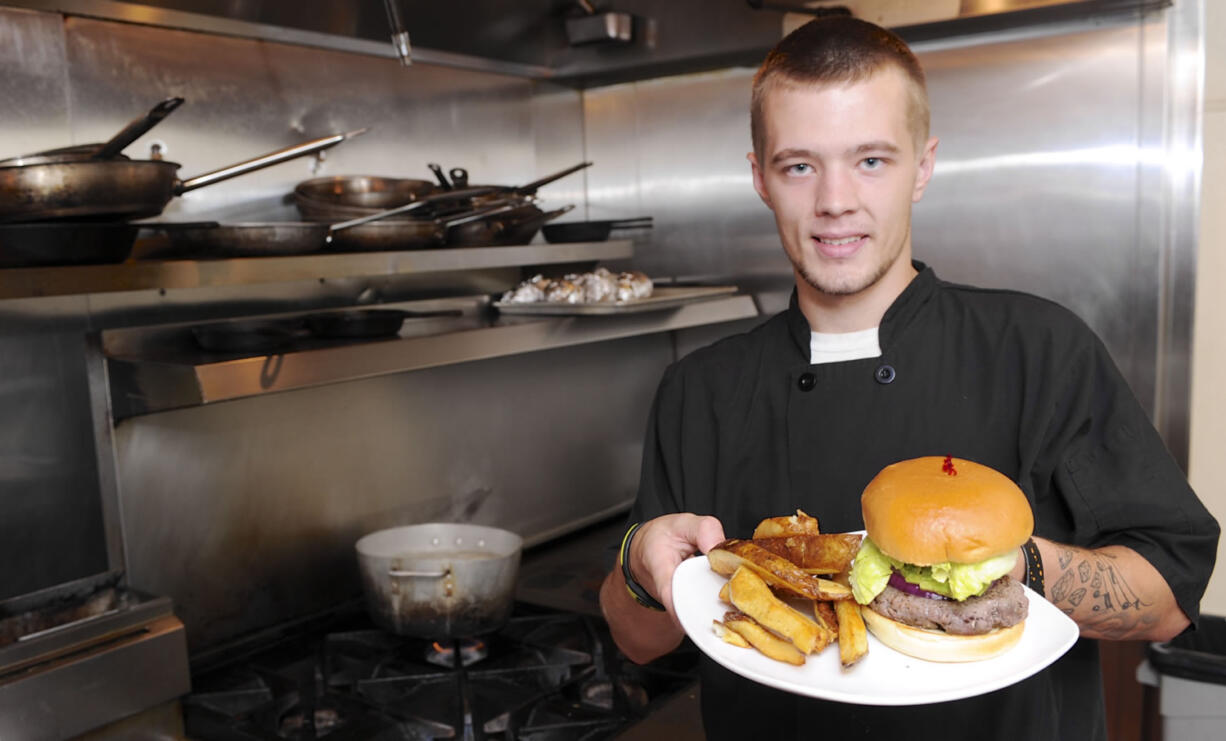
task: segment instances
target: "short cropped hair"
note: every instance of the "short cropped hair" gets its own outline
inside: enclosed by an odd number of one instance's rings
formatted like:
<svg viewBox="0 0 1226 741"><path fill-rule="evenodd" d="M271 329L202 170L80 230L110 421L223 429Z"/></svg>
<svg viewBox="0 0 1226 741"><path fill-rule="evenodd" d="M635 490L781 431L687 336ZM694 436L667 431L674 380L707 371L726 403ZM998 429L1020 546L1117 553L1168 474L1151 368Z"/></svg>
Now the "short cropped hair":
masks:
<svg viewBox="0 0 1226 741"><path fill-rule="evenodd" d="M901 70L911 82L908 106L908 123L919 149L929 136L929 106L924 72L918 60L903 40L890 31L871 23L848 16L833 16L815 19L792 31L770 51L757 72L753 81L751 111L751 134L755 153L762 159L765 140L764 106L766 95L772 90L785 85L815 85L862 82L890 64Z"/></svg>

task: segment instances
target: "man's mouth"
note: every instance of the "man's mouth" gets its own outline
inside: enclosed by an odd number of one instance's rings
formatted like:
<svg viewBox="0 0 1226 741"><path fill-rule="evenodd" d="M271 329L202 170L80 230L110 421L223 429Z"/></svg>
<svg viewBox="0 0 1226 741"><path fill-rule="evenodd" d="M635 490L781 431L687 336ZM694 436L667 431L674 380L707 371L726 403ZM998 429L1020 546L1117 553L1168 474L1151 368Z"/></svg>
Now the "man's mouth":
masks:
<svg viewBox="0 0 1226 741"><path fill-rule="evenodd" d="M856 235L854 236L839 238L829 238L817 237L818 240L825 244L836 246L846 245L860 240L864 235Z"/></svg>
<svg viewBox="0 0 1226 741"><path fill-rule="evenodd" d="M843 258L854 254L866 241L868 235L860 234L844 236L830 236L814 235L813 239L818 245L819 251L828 258Z"/></svg>

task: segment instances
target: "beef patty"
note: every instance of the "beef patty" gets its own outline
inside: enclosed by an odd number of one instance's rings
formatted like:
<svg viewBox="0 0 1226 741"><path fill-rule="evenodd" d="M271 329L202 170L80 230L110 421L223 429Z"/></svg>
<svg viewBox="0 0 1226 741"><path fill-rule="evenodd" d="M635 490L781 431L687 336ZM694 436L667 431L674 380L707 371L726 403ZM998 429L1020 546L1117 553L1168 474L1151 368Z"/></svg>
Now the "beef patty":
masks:
<svg viewBox="0 0 1226 741"><path fill-rule="evenodd" d="M965 635L979 635L998 628L1010 627L1024 620L1028 613L1028 601L1021 584L1009 577L1002 577L991 584L983 594L960 602L949 599L935 599L912 595L888 586L868 606L876 612L898 622L921 628L940 629L952 634Z"/></svg>

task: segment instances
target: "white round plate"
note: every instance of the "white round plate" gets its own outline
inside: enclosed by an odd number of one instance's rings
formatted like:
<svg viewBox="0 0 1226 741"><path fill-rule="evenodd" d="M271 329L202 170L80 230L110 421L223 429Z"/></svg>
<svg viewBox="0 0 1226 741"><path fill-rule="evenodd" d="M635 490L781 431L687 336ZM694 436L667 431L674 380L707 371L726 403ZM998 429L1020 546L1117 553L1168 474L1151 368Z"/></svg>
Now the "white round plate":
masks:
<svg viewBox="0 0 1226 741"><path fill-rule="evenodd" d="M1035 592L1025 587L1029 603L1029 614L1021 640L1012 649L992 659L962 663L933 663L901 654L882 644L869 632L869 651L857 664L845 670L840 666L837 643L808 658L802 667L771 660L753 648L740 648L724 642L713 630L713 620L721 620L728 607L718 599L718 592L727 579L711 570L705 555L683 561L673 576L673 600L683 629L696 646L717 663L744 677L781 690L834 701L868 705L910 705L950 701L987 693L1023 680L1055 661L1073 645L1079 634L1076 623Z"/></svg>

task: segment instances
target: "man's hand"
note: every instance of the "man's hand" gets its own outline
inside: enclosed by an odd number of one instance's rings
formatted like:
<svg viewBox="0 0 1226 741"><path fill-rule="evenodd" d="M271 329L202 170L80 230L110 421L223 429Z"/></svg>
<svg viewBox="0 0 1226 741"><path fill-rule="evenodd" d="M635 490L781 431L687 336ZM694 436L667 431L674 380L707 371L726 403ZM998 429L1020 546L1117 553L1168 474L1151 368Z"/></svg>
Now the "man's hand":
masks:
<svg viewBox="0 0 1226 741"><path fill-rule="evenodd" d="M642 524L634 536L628 556L630 570L635 580L667 607L664 613L653 611L638 604L629 593L620 568L614 568L602 585L600 598L602 609L615 641L624 654L636 663L645 663L676 648L684 634L676 617L672 596L672 576L678 565L696 552L705 552L724 540L724 531L721 523L713 517L685 513L662 516Z"/></svg>

